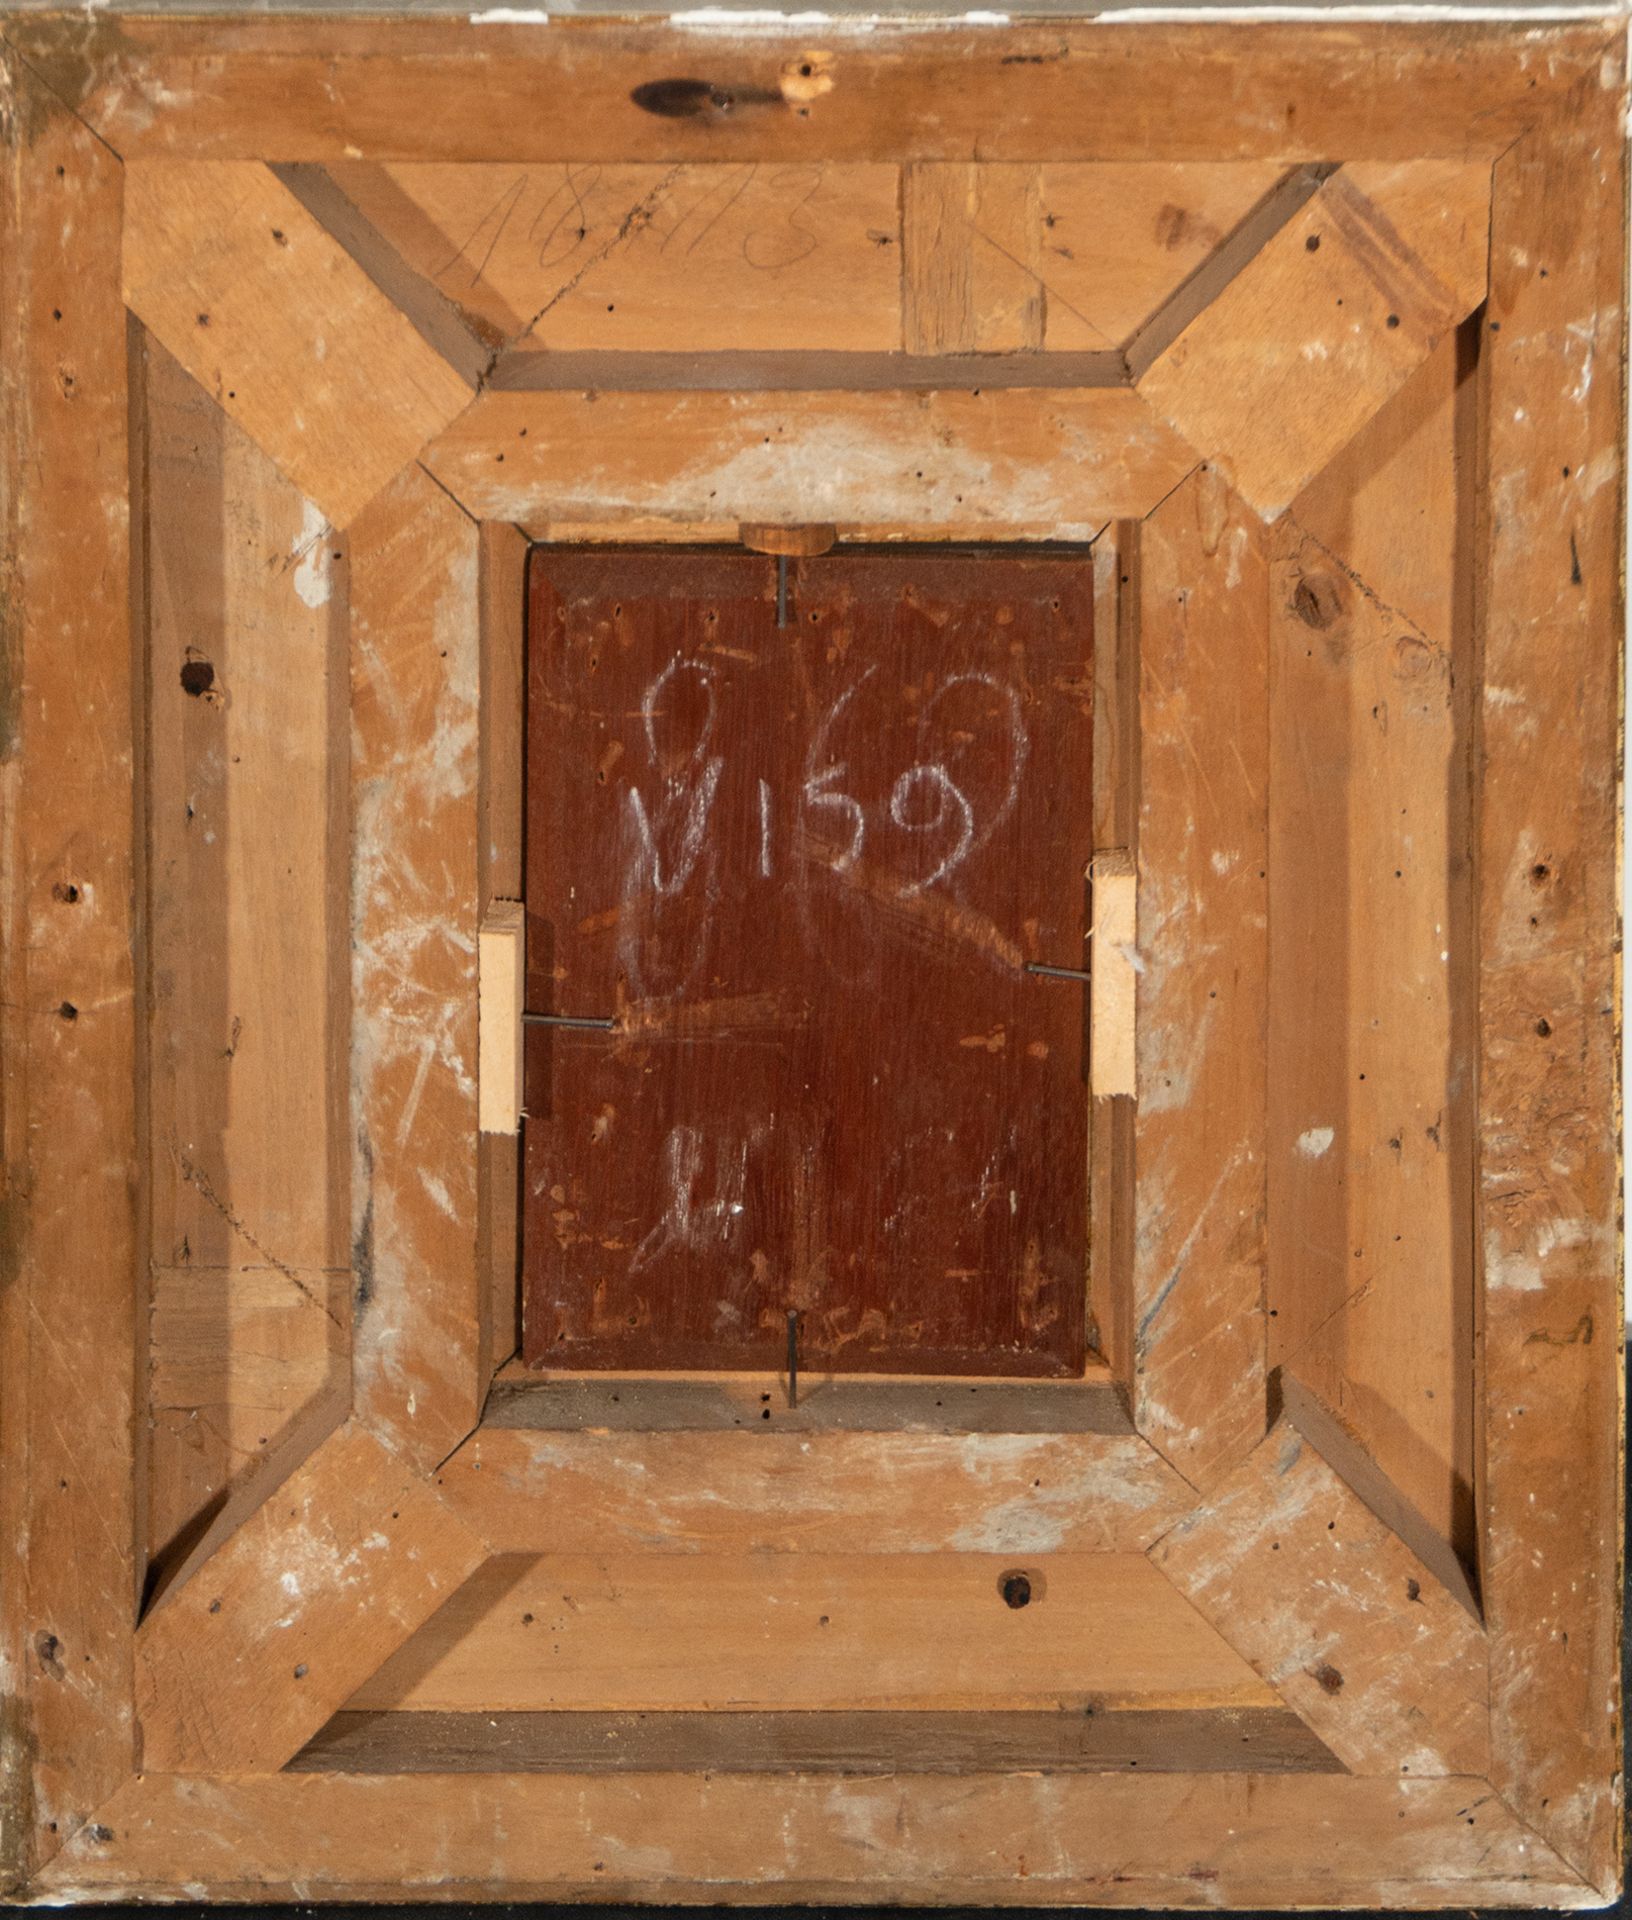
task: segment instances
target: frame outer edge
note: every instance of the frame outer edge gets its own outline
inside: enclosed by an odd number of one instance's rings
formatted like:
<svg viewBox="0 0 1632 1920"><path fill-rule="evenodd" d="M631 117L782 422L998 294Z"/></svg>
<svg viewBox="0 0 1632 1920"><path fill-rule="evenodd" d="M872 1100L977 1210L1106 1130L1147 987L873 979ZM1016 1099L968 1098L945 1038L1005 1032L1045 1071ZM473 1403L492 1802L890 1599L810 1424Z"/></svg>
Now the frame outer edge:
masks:
<svg viewBox="0 0 1632 1920"><path fill-rule="evenodd" d="M0 223L5 569L0 581L0 913L3 917L4 1190L0 1198L0 1397L5 1623L0 1720L1 1883L26 1880L133 1767L130 1635L138 1596L134 1542L135 1398L141 1354L135 1141L136 980L135 745L141 723L130 601L125 314L118 290L119 162L4 48L5 211ZM70 230L82 243L70 262L60 240Z"/></svg>
<svg viewBox="0 0 1632 1920"><path fill-rule="evenodd" d="M1497 164L1491 294L1485 338L1489 497L1485 516L1483 762L1478 821L1480 966L1479 1199L1485 1380L1483 1589L1491 1631L1493 1783L1522 1817L1608 1899L1622 1877L1618 1575L1622 1494L1618 1151L1611 1118L1618 1081L1619 680L1623 645L1625 171L1624 78L1619 57L1594 86L1583 82L1572 118L1544 124Z"/></svg>

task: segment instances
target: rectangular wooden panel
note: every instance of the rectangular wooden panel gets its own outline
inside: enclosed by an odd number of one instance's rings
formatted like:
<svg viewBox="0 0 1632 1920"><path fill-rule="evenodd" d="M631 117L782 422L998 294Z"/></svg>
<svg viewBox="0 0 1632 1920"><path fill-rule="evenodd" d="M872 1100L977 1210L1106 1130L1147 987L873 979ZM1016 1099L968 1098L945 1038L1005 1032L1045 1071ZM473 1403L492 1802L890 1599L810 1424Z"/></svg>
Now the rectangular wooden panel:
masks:
<svg viewBox="0 0 1632 1920"><path fill-rule="evenodd" d="M1278 1697L1143 1554L1060 1554L1021 1558L986 1553L496 1555L450 1597L346 1703L349 1709L451 1712L799 1709L807 1711L949 1711L1276 1708Z"/></svg>
<svg viewBox="0 0 1632 1920"><path fill-rule="evenodd" d="M1073 556L846 554L797 563L779 625L776 562L755 555L540 553L534 555L529 645L528 996L533 1014L612 1023L612 1029L533 1024L527 1042L525 1359L536 1366L731 1367L776 1365L796 1312L801 1363L856 1370L1062 1375L1081 1371L1085 1355L1085 1106L1082 987L1027 969L1082 966L1085 869L1091 847L1092 569Z"/></svg>

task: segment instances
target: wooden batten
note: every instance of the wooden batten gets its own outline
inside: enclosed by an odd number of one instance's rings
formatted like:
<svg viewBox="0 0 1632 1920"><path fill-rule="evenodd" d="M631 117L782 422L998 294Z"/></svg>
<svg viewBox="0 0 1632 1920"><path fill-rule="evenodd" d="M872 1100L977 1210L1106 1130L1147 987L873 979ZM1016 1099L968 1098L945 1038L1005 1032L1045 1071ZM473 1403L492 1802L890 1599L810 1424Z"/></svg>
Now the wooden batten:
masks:
<svg viewBox="0 0 1632 1920"><path fill-rule="evenodd" d="M1137 993L1137 882L1132 854L1119 848L1095 854L1091 867L1092 933L1091 1022L1091 1088L1095 1099L1135 1095L1137 1085L1136 1013Z"/></svg>
<svg viewBox="0 0 1632 1920"><path fill-rule="evenodd" d="M353 1136L354 1404L360 1416L426 1467L445 1457L477 1422L488 1291L477 1265L479 822L479 543L476 525L422 469L411 465L352 528L352 839L354 867L352 1084Z"/></svg>
<svg viewBox="0 0 1632 1920"><path fill-rule="evenodd" d="M347 1710L455 1713L512 1710L900 1712L1040 1711L1276 1709L1280 1699L1140 1554L822 1553L659 1555L638 1551L493 1558L349 1698Z"/></svg>
<svg viewBox="0 0 1632 1920"><path fill-rule="evenodd" d="M133 1755L130 1630L141 1574L136 1533L145 1280L138 1250L136 1105L139 991L134 962L136 717L142 708L132 644L126 325L116 278L122 176L116 159L23 70L8 64L6 172L0 194L0 334L5 616L0 622L0 1025L5 1062L0 1260L0 1414L6 1697L0 1732L0 1887L8 1891L32 1875L130 1771ZM77 232L86 257L69 258L58 238Z"/></svg>
<svg viewBox="0 0 1632 1920"><path fill-rule="evenodd" d="M1283 1708L1135 1708L1116 1712L1099 1706L1093 1711L866 1712L713 1710L705 1712L384 1712L343 1710L290 1762L290 1771L363 1774L452 1773L646 1773L892 1775L1024 1773L1249 1771L1254 1774L1339 1772L1339 1765L1298 1716Z"/></svg>
<svg viewBox="0 0 1632 1920"><path fill-rule="evenodd" d="M1283 1424L1209 1498L1151 1550L1151 1559L1303 1717L1351 1772L1403 1776L1484 1774L1490 1759L1485 1644L1476 1620L1295 1431Z"/></svg>
<svg viewBox="0 0 1632 1920"><path fill-rule="evenodd" d="M1489 167L1478 163L1413 161L1405 163L1349 163L1334 173L1138 379L1139 392L1192 443L1212 453L1233 485L1266 519L1275 519L1484 295L1489 227Z"/></svg>
<svg viewBox="0 0 1632 1920"><path fill-rule="evenodd" d="M523 1103L521 1030L525 988L523 909L518 901L494 901L489 905L479 933L479 1126L482 1133L515 1135L520 1129Z"/></svg>
<svg viewBox="0 0 1632 1920"><path fill-rule="evenodd" d="M175 161L153 168L127 168L122 268L125 297L132 310L334 524L342 527L470 400L470 387L267 168L248 163L230 167Z"/></svg>
<svg viewBox="0 0 1632 1920"><path fill-rule="evenodd" d="M427 448L424 462L433 476L479 519L617 521L652 513L697 523L832 520L842 532L887 526L895 535L939 538L1090 539L1114 517L1146 514L1195 464L1193 450L1130 390L1098 387L1049 392L981 388L976 376L964 390L751 394L695 392L533 392L489 390Z"/></svg>
<svg viewBox="0 0 1632 1920"><path fill-rule="evenodd" d="M1500 164L1483 377L1490 461L1521 475L1500 512L1494 491L1482 502L1480 600L1486 628L1480 738L1503 774L1485 781L1477 815L1480 1030L1478 1149L1482 1196L1484 1594L1491 1631L1493 1784L1608 1899L1624 1865L1614 1800L1597 1788L1618 1756L1616 1591L1624 1465L1616 1418L1622 1387L1616 1036L1619 1025L1617 802L1623 577L1625 403L1619 310L1625 278L1625 147L1606 99L1576 129L1539 133Z"/></svg>
<svg viewBox="0 0 1632 1920"><path fill-rule="evenodd" d="M976 1775L954 1780L910 1774L837 1786L829 1775L745 1778L661 1773L638 1781L543 1775L368 1776L285 1772L238 1779L153 1775L129 1783L104 1810L105 1839L82 1830L41 1882L57 1897L114 1898L172 1874L247 1898L278 1876L337 1896L514 1888L518 1897L614 1899L645 1888L677 1893L698 1884L739 1901L905 1898L931 1884L950 1901L986 1904L1023 1886L1028 1903L1091 1905L1107 1893L1132 1906L1194 1905L1199 1859L1209 1899L1249 1908L1293 1900L1310 1907L1363 1906L1378 1884L1378 1848L1387 1842L1389 1884L1517 1905L1578 1903L1581 1885L1568 1867L1476 1779L1357 1779L1342 1775ZM662 1865L653 1878L645 1849L658 1849ZM620 1837L638 1831L636 1852Z"/></svg>
<svg viewBox="0 0 1632 1920"><path fill-rule="evenodd" d="M1194 1496L1177 1475L1131 1434L916 1434L830 1431L813 1433L532 1431L483 1428L441 1468L436 1483L454 1512L496 1552L654 1550L669 1552L1125 1552L1147 1548L1190 1508ZM1031 1496L1017 1509L1006 1473L1022 1478Z"/></svg>
<svg viewBox="0 0 1632 1920"><path fill-rule="evenodd" d="M202 1769L235 1772L273 1771L291 1758L405 1635L421 1624L485 1557L484 1550L429 1487L372 1434L354 1422L341 1429L260 1506L190 1580L146 1618L136 1639L136 1695L143 1733L142 1765L150 1772Z"/></svg>
<svg viewBox="0 0 1632 1920"><path fill-rule="evenodd" d="M1267 577L1260 524L1216 471L1199 470L1146 521L1140 541L1137 1069L1132 1294L1134 1408L1137 1427L1189 1480L1205 1488L1261 1438L1265 1421L1264 1037L1266 1018ZM1203 622L1214 638L1206 647L1193 640Z"/></svg>
<svg viewBox="0 0 1632 1920"><path fill-rule="evenodd" d="M454 20L335 21L316 48L298 21L134 19L67 41L49 20L18 19L8 37L109 145L125 157L455 163L808 163L815 145L827 161L966 161L977 149L985 160L1162 162L1493 157L1579 85L1614 89L1620 42L1605 20L1547 21L1519 57L1502 31L1440 23L1377 22L1360 36L1346 23L950 23L882 36L868 19L824 21L816 48L804 23L770 31L756 21L740 34L624 21L484 22L475 36ZM827 86L818 99L790 99L783 87L816 54ZM472 102L470 114L449 116L449 98ZM1287 101L1301 103L1289 131Z"/></svg>
<svg viewBox="0 0 1632 1920"><path fill-rule="evenodd" d="M1271 1358L1331 1409L1454 1559L1474 1560L1472 1042L1475 1023L1470 916L1471 691L1476 670L1469 594L1474 344L1467 331L1446 340L1297 503L1275 538L1271 693L1273 774L1290 800L1271 825L1270 1207L1290 1230L1271 1244Z"/></svg>

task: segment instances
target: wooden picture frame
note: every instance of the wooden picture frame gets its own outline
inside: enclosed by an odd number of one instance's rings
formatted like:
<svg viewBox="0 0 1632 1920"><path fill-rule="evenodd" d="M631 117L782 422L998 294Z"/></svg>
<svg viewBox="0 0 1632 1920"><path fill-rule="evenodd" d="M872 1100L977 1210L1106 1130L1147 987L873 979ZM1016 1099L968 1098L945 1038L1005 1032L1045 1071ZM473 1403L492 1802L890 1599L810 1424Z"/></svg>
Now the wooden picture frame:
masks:
<svg viewBox="0 0 1632 1920"><path fill-rule="evenodd" d="M5 1182L0 1240L0 1589L5 1595L0 1877L12 1899L637 1898L1302 1906L1602 1905L1619 1889L1620 1247L1616 1116L1624 384L1624 21L1175 25L265 18L4 14L4 623L0 631ZM968 1406L785 1414L757 1382L560 1408L514 1372L514 1137L479 1125L477 953L492 904L519 898L521 577L530 540L735 540L743 523L811 522L869 540L1093 541L1098 568L1095 868L1137 875L1133 1093L1100 1091L1091 1113L1096 1368L1061 1407L961 1383ZM735 1638L746 1677L717 1685L695 1622L775 1603L803 1627ZM521 1608L617 1561L582 1630ZM618 1691L592 1649L640 1644L638 1684ZM569 1652L516 1656L534 1624Z"/></svg>

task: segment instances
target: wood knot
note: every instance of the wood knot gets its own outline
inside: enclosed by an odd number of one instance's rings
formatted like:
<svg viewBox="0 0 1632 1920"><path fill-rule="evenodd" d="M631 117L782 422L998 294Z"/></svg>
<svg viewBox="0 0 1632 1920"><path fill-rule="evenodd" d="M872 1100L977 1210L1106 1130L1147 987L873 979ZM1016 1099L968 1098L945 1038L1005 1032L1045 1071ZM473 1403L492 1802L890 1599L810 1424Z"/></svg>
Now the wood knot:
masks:
<svg viewBox="0 0 1632 1920"><path fill-rule="evenodd" d="M1438 671L1441 665L1441 656L1434 646L1420 636L1401 634L1393 643L1393 669L1399 679L1407 681L1421 680L1429 677Z"/></svg>
<svg viewBox="0 0 1632 1920"><path fill-rule="evenodd" d="M1324 631L1341 619L1345 610L1342 592L1338 581L1333 575L1323 572L1311 572L1300 578L1292 597L1292 610L1301 621L1309 627Z"/></svg>
<svg viewBox="0 0 1632 1920"><path fill-rule="evenodd" d="M780 88L783 97L790 106L801 109L832 89L835 83L833 54L825 51L808 50L784 64L780 74Z"/></svg>

